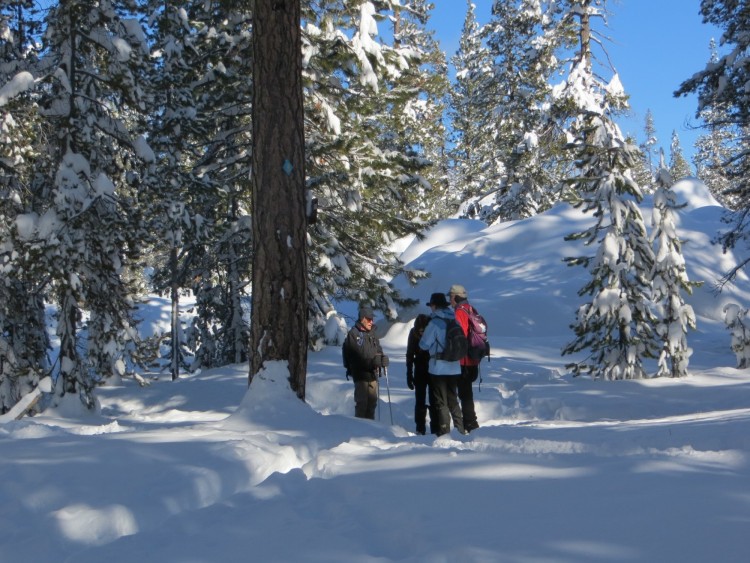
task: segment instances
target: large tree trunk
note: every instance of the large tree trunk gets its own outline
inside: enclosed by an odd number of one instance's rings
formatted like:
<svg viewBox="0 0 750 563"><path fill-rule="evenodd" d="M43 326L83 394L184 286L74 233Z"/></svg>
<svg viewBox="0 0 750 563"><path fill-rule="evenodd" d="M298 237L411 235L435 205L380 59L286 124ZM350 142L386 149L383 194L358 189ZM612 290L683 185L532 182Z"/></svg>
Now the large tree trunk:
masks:
<svg viewBox="0 0 750 563"><path fill-rule="evenodd" d="M252 171L253 199L252 205L253 249L250 382L268 360L288 360L291 387L304 401L306 374L308 338L307 323L307 275L303 100L301 70L300 0L253 0L253 105L252 109L253 135Z"/></svg>

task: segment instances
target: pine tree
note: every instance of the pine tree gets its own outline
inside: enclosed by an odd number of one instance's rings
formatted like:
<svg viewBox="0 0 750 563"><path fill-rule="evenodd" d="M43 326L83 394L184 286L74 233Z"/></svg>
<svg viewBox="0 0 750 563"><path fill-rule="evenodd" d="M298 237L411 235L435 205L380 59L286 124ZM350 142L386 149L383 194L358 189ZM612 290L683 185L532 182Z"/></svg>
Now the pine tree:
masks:
<svg viewBox="0 0 750 563"><path fill-rule="evenodd" d="M689 164L685 158L683 152L677 132L673 130L671 139L670 150L669 170L671 177L677 181L692 176L692 171Z"/></svg>
<svg viewBox="0 0 750 563"><path fill-rule="evenodd" d="M467 0L467 9L458 50L452 61L456 71L456 78L451 93L450 111L454 146L450 153L454 174L451 182L456 203L466 203L462 211L469 216L474 216L479 208L474 202L488 190L493 190L503 170L497 167L494 157L490 117L493 98L493 83L492 62L489 52L482 44L480 28L476 20L475 7L471 0Z"/></svg>
<svg viewBox="0 0 750 563"><path fill-rule="evenodd" d="M203 238L203 230L197 226L198 210L193 209L192 201L200 200L201 184L193 179L192 168L198 157L200 141L203 137L195 115L194 84L199 82L201 65L196 64L197 53L194 44L197 33L186 12L170 0L156 0L147 7L149 18L152 23L150 40L152 56L156 62L149 82L152 92L153 118L150 124L150 144L156 155L156 162L148 177L151 199L148 217L151 227L149 231L154 233L151 285L156 292L168 291L171 303L169 343L169 369L173 380L178 378L180 370L189 368L187 349L179 315L180 297L189 285L191 270L190 265Z"/></svg>
<svg viewBox="0 0 750 563"><path fill-rule="evenodd" d="M87 407L94 408L93 388L107 377L124 375L128 362L128 349L137 337L133 318L134 296L123 276L129 262L140 249L141 229L139 196L140 172L154 157L145 140L145 105L140 82L147 64L148 51L143 31L136 19L138 6L132 1L69 0L54 7L46 18L45 51L38 92L40 111L55 134L48 147L49 161L37 164L35 190L46 191L47 210L36 226L40 255L36 265L43 272L58 305L57 334L60 340L57 394L76 393Z"/></svg>
<svg viewBox="0 0 750 563"><path fill-rule="evenodd" d="M399 294L391 280L402 273L412 282L424 276L423 272L405 270L390 244L402 236L419 234L426 224L414 220L408 207L423 190L420 175L425 166L410 147L397 143L400 133L393 127L394 119L390 114L394 109L406 107L408 90L400 89L399 78L411 63L413 52L411 48L390 47L376 41L378 22L384 18L372 3L366 2L359 6L337 0L327 0L314 11L306 10L302 16L306 24L303 36L303 78L305 82L306 147L309 196L318 199L317 221L310 225L309 275L311 346L322 346L327 318L336 311L335 301L369 302L393 318L401 305L413 303Z"/></svg>
<svg viewBox="0 0 750 563"><path fill-rule="evenodd" d="M557 44L546 35L549 14L535 0L521 0L517 2L496 1L493 6L493 18L484 29L490 53L494 62L493 97L490 114L494 149L493 160L504 164L502 175L493 187L497 190L492 205L485 206L483 216L489 222L527 217L549 208L555 200L548 190L550 186L557 184L558 180L550 163L555 161L554 146L556 142L546 108L551 90L550 81L558 66L554 54Z"/></svg>
<svg viewBox="0 0 750 563"><path fill-rule="evenodd" d="M738 136L724 167L725 172L731 184L729 191L737 209L726 218L731 227L718 237L725 251L740 243L747 243L750 237L747 212L750 207L750 155L746 150L750 137L750 99L747 95L746 86L750 80L750 67L742 62L746 60L750 42L750 21L747 4L733 0L702 0L700 10L705 22L723 29L722 40L728 52L685 81L675 93L676 97L697 92L699 102L697 115L706 110L718 110L713 126L731 128ZM731 281L750 261L750 257L740 258L738 265L725 273L724 280Z"/></svg>
<svg viewBox="0 0 750 563"><path fill-rule="evenodd" d="M706 109L701 112L700 116L707 131L696 139L693 161L697 177L706 185L713 196L724 206L734 211L739 209L737 198L731 189L732 184L726 170L732 156L735 135L730 128L719 124L723 112L712 109Z"/></svg>
<svg viewBox="0 0 750 563"><path fill-rule="evenodd" d="M0 1L0 87L11 85L0 98L0 280L0 397L0 413L5 413L24 395L33 390L48 370L47 354L50 344L45 321L43 282L31 268L36 255L33 225L40 209L38 198L32 190L34 164L47 159L42 142L45 134L32 89L32 72L38 60L40 20L33 1Z"/></svg>
<svg viewBox="0 0 750 563"><path fill-rule="evenodd" d="M566 259L569 265L581 265L588 269L592 278L579 292L580 296L589 295L591 300L579 308L576 322L572 325L576 338L562 350L564 355L590 351L586 358L567 365L575 375L588 374L595 378L614 379L631 379L645 377L643 359L653 355L653 315L650 305L650 285L648 277L653 265L653 253L638 205L642 198L641 190L632 177L632 169L640 154L637 147L626 142L611 116L625 107L625 98L616 76L607 84L603 84L592 72L591 19L602 16L595 1L569 2L566 18L576 21L579 40L579 51L565 83L558 93L563 104L579 110L571 129L578 173L567 181L569 188L568 196L574 206L592 214L596 219L595 224L584 231L567 236L565 240L582 240L586 246L599 242L597 254Z"/></svg>
<svg viewBox="0 0 750 563"><path fill-rule="evenodd" d="M656 179L657 190L654 195L654 207L652 217L653 231L651 237L655 244L653 270L651 277L653 286L653 300L657 315L656 334L661 340L661 351L659 356L657 376L681 377L687 375L689 360L692 350L688 347L686 335L688 330L696 328L696 318L691 306L684 301L683 292L690 294L695 283L689 281L680 241L676 231L675 212L679 207L676 195L671 189L672 181L671 174L666 168L662 157Z"/></svg>
<svg viewBox="0 0 750 563"><path fill-rule="evenodd" d="M157 291L168 291L172 302L169 361L173 379L187 365L188 347L194 354L191 370L248 360L250 251L249 188L251 128L250 13L219 3L192 3L187 5L162 0L151 5L154 58L157 62L152 83L155 100L152 141L158 160L151 177L152 211L152 231L156 236L153 284ZM178 311L180 295L191 289L196 299L196 316L183 337Z"/></svg>
<svg viewBox="0 0 750 563"><path fill-rule="evenodd" d="M642 191L646 194L653 192L653 173L649 171L648 164L645 159L639 144L639 147L641 158L637 159L632 170L632 175L637 184L641 187ZM626 142L633 145L637 144L636 139L629 135L626 138Z"/></svg>
<svg viewBox="0 0 750 563"><path fill-rule="evenodd" d="M747 368L750 364L750 328L747 317L748 310L739 306L735 303L727 303L724 307L724 322L731 334L731 342L730 346L736 357L737 368L742 369Z"/></svg>
<svg viewBox="0 0 750 563"><path fill-rule="evenodd" d="M398 134L394 138L395 148L412 158L414 172L411 179L416 189L403 193L410 198L404 202L410 210L410 217L425 221L451 214L454 210L448 198L448 170L445 156L446 152L447 133L444 121L447 103L449 84L446 58L431 30L426 29L432 5L423 0L410 0L394 13L394 48L404 53L411 52L412 56L393 80L389 80L389 96L393 101L389 115L394 122L388 126Z"/></svg>
<svg viewBox="0 0 750 563"><path fill-rule="evenodd" d="M645 377L643 359L653 355L653 315L650 305L650 282L648 276L653 264L653 253L649 245L644 222L637 204L642 198L639 188L630 175L630 170L639 155L637 148L624 142L619 131L610 119L603 115L589 117L581 133L591 141L580 144L578 155L580 175L571 181L575 206L592 213L598 220L592 228L569 236L565 240L583 240L586 246L598 242L599 248L595 255L567 259L568 265L582 265L591 273L591 279L578 293L582 296L589 295L591 300L580 307L573 328L576 338L564 348L563 355L590 350L587 359L567 365L575 375L590 374L595 378L614 379L631 379Z"/></svg>
<svg viewBox="0 0 750 563"><path fill-rule="evenodd" d="M736 198L730 193L731 181L724 169L729 165L733 149L735 135L731 127L722 123L723 116L726 112L719 107L707 107L700 111L699 116L707 132L697 138L695 145L696 150L693 160L696 172L696 176L704 182L714 197L724 206L735 211L738 209ZM719 60L715 42L712 38L710 45L710 63L716 64Z"/></svg>
<svg viewBox="0 0 750 563"><path fill-rule="evenodd" d="M205 124L202 152L192 172L201 185L205 200L212 207L199 209L209 230L210 242L205 253L196 262L193 290L197 300L202 330L197 333L203 348L196 351L197 366L223 365L249 360L249 300L248 291L253 255L247 250L253 247L251 225L251 184L249 180L252 162L252 85L248 77L252 75L253 53L251 27L252 15L248 7L237 8L220 3L210 4L195 7L201 14L203 26L198 35L198 49L204 56L200 67L202 74L195 93L198 114Z"/></svg>
<svg viewBox="0 0 750 563"><path fill-rule="evenodd" d="M253 5L253 52L257 54L253 59L252 168L253 190L253 298L251 336L251 349L255 351L251 358L249 381L262 370L267 361L285 361L288 367L290 385L300 399L305 400L308 332L307 321L307 277L305 177L305 148L301 59L300 0L288 2L280 7L275 0L256 0Z"/></svg>
<svg viewBox="0 0 750 563"><path fill-rule="evenodd" d="M653 162L654 154L654 148L658 140L652 111L648 109L645 116L644 123L644 128L645 140L639 146L643 156L643 161L645 165L643 171L639 166L636 171L638 183L643 187L652 185L654 176L654 166Z"/></svg>

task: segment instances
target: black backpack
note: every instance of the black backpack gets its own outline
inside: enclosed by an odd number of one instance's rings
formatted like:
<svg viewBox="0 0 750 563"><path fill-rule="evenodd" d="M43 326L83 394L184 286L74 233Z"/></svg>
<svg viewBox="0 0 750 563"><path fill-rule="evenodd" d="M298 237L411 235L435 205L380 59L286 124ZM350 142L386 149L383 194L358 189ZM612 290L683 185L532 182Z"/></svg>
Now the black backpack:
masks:
<svg viewBox="0 0 750 563"><path fill-rule="evenodd" d="M448 319L446 322L446 330L445 345L441 352L437 353L435 357L440 360L453 362L458 361L466 357L468 350L468 341L459 323L454 319Z"/></svg>

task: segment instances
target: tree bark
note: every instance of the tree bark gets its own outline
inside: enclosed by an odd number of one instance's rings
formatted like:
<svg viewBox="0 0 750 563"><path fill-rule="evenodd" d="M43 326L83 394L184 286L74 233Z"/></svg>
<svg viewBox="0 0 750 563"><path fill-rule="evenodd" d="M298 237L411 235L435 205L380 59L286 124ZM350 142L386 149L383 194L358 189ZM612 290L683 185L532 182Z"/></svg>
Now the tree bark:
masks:
<svg viewBox="0 0 750 563"><path fill-rule="evenodd" d="M307 320L307 271L303 101L301 68L300 0L253 0L253 102L252 207L253 249L250 382L268 360L284 360L288 362L290 386L302 400L305 396L308 339Z"/></svg>
<svg viewBox="0 0 750 563"><path fill-rule="evenodd" d="M591 62L591 47L590 43L591 39L590 14L584 9L580 15L580 32L579 36L581 49L580 54L580 59L584 64L587 71L591 71L592 67ZM586 4L584 8L588 9L588 4Z"/></svg>

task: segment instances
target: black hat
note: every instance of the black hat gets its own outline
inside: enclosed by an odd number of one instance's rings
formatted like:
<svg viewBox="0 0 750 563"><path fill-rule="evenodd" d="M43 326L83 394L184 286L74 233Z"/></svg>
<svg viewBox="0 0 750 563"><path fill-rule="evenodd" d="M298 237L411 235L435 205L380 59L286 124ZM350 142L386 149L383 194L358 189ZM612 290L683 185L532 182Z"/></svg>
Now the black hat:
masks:
<svg viewBox="0 0 750 563"><path fill-rule="evenodd" d="M433 305L439 308L446 308L450 305L444 293L433 293L430 298L430 300L425 304L429 306Z"/></svg>
<svg viewBox="0 0 750 563"><path fill-rule="evenodd" d="M371 306L367 305L360 305L358 313L358 320L361 320L365 318L370 319L374 319L374 312Z"/></svg>

